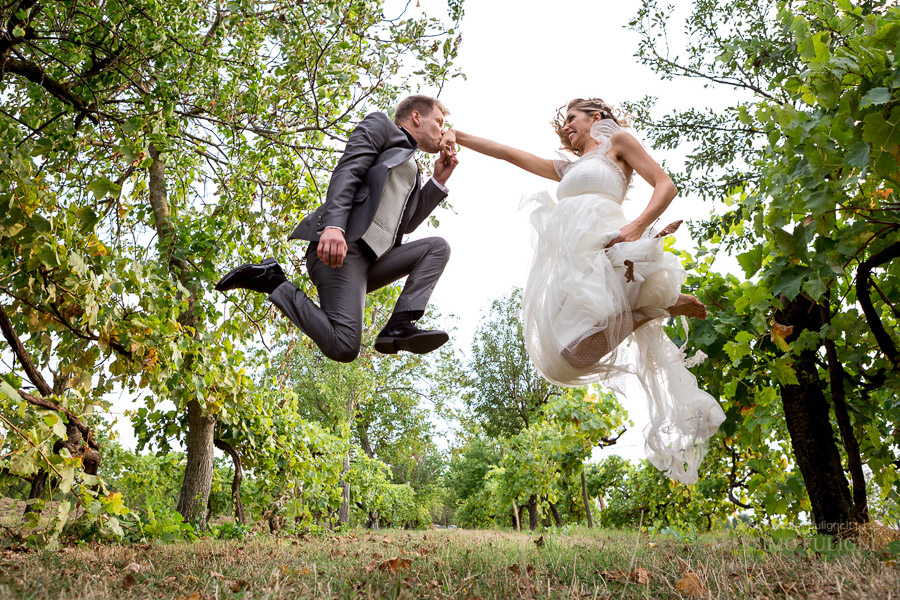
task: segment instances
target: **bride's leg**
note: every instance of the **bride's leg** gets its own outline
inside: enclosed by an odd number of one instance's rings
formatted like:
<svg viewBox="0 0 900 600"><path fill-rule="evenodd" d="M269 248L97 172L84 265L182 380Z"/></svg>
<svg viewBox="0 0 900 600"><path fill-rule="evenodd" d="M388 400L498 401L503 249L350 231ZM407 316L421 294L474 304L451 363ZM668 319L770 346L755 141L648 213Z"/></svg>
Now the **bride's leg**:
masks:
<svg viewBox="0 0 900 600"><path fill-rule="evenodd" d="M586 338L573 347L567 348L562 351L562 355L574 368L584 368L597 363L613 349L633 332L660 315L639 309L632 312L632 325L630 329L623 327L616 335L608 330L598 332ZM707 315L705 306L696 297L685 294L681 294L674 305L665 310L672 316L685 316L705 319Z"/></svg>
<svg viewBox="0 0 900 600"><path fill-rule="evenodd" d="M617 346L635 330L652 320L655 316L639 309L632 312L632 324L631 328L621 326L617 332L606 330L598 332L584 339L575 346L564 349L561 354L574 368L584 368L597 363L613 349Z"/></svg>

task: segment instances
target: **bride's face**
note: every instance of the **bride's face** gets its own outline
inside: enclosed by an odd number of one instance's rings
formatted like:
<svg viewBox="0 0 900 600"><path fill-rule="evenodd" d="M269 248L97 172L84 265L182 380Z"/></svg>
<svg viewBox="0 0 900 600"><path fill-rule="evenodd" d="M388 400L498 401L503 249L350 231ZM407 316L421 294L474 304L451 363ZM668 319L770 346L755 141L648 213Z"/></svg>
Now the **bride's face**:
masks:
<svg viewBox="0 0 900 600"><path fill-rule="evenodd" d="M563 129L564 134L567 136L572 147L580 152L584 151L586 147L593 139L590 134L591 127L593 123L602 118L599 113L591 114L573 108L569 110L566 116L566 123Z"/></svg>

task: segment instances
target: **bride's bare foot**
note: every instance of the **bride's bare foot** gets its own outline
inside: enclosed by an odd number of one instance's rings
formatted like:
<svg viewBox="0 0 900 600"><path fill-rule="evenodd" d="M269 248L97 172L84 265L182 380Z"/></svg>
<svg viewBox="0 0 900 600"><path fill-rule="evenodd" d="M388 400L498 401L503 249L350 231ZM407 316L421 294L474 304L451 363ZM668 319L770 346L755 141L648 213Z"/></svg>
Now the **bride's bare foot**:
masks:
<svg viewBox="0 0 900 600"><path fill-rule="evenodd" d="M667 309L670 315L675 316L682 316L706 319L707 313L705 305L693 296L685 294L680 294L676 304Z"/></svg>

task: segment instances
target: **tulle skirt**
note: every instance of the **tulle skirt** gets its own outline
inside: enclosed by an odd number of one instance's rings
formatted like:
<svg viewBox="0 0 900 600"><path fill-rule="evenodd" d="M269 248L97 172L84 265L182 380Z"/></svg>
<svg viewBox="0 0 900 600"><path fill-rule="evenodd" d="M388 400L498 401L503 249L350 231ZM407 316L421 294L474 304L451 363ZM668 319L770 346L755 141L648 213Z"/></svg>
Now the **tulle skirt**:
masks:
<svg viewBox="0 0 900 600"><path fill-rule="evenodd" d="M531 214L537 237L534 260L523 297L524 336L528 353L537 370L548 380L560 386L578 387L597 382L618 393L626 405L643 401L649 409L650 422L645 431L645 451L650 462L673 478L688 484L698 481L697 469L706 451L706 443L724 419L724 413L714 398L698 388L696 378L686 369L683 353L663 331L663 319L669 317L666 308L675 304L687 275L674 255L663 251L663 240L654 237L655 231L648 230L640 240L605 247L620 234L618 229L629 222L617 201L601 194L587 194L566 198L557 203L544 192L528 199L539 204ZM634 331L634 320L649 321Z"/></svg>

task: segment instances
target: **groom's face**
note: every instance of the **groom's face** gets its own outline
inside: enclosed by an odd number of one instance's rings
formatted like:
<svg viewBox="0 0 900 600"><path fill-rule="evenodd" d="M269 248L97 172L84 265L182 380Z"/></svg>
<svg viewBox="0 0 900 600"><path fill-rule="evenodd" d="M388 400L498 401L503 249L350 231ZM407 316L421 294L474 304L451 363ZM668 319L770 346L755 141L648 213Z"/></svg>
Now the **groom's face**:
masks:
<svg viewBox="0 0 900 600"><path fill-rule="evenodd" d="M440 152L440 141L443 133L444 121L444 116L441 110L433 107L429 114L420 113L419 111L413 111L411 118L413 126L410 132L416 140L421 150L428 153L436 153Z"/></svg>

